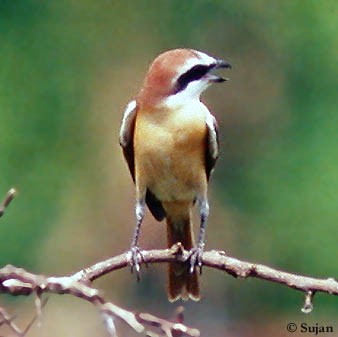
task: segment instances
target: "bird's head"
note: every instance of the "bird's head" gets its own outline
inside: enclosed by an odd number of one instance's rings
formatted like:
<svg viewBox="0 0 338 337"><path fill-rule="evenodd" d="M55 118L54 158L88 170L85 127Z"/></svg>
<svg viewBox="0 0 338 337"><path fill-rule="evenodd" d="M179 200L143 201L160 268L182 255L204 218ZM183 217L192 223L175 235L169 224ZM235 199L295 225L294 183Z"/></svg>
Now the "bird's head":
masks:
<svg viewBox="0 0 338 337"><path fill-rule="evenodd" d="M193 99L199 99L201 93L213 83L219 83L228 80L214 73L214 69L225 68L231 68L230 64L223 60L216 59L204 53L190 49L175 49L160 54L152 63L148 71L138 98L139 103L144 106L153 106L183 104L188 100Z"/></svg>

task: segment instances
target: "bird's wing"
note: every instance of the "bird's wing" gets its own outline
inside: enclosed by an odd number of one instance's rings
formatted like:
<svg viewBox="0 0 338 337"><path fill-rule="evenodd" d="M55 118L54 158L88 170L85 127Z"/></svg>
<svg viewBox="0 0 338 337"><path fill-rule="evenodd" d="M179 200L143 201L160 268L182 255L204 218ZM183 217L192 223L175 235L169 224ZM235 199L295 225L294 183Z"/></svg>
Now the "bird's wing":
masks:
<svg viewBox="0 0 338 337"><path fill-rule="evenodd" d="M133 142L134 134L135 123L136 119L137 105L135 100L132 100L127 106L124 113L120 130L119 138L119 142L123 150L123 153L126 160L132 177L135 183L135 174L134 151L134 146Z"/></svg>
<svg viewBox="0 0 338 337"><path fill-rule="evenodd" d="M137 110L137 104L135 100L128 104L124 114L120 130L119 142L122 147L124 156L127 162L133 180L135 183L135 168L134 145L134 140L133 142L135 125ZM155 218L159 221L163 220L166 215L161 202L157 198L149 189L147 189L145 198L148 207L151 212Z"/></svg>
<svg viewBox="0 0 338 337"><path fill-rule="evenodd" d="M219 150L218 124L214 116L210 113L209 113L206 118L207 133L206 140L205 163L205 165L207 177L209 179L216 162L218 158Z"/></svg>

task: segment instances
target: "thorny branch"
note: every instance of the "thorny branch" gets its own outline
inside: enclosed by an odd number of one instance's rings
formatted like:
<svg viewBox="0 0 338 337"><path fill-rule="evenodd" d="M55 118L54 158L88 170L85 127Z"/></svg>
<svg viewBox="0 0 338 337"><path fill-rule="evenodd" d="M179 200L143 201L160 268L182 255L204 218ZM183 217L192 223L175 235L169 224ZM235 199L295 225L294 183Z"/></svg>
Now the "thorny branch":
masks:
<svg viewBox="0 0 338 337"><path fill-rule="evenodd" d="M147 313L137 313L123 309L110 302L106 301L99 291L91 286L92 282L98 278L115 270L130 266L130 254L127 252L100 262L68 276L58 277L49 277L28 272L23 269L8 265L0 269L0 293L8 293L14 295L29 295L34 293L36 297L37 315L25 330L21 331L13 322L14 318L9 315L4 309L0 307L0 325L7 324L17 336L24 337L32 323L41 315L41 309L46 302L41 303L41 295L45 293L68 294L81 298L95 305L102 314L108 331L112 337L117 337L114 322L116 318L120 319L136 331L153 337L162 336L172 337L177 336L188 336L195 337L200 335L199 331L183 324L183 313L179 311L175 320L166 320ZM277 283L304 292L305 299L302 311L307 314L312 311L313 306L312 301L316 292L321 292L338 296L338 282L333 278L322 279L292 274L262 265L239 260L228 256L222 251L204 251L202 258L203 265L212 268L221 270L237 278L246 278L253 277ZM143 262L147 264L154 263L170 263L176 261L186 262L189 258L189 252L178 242L171 249L142 251ZM14 196L15 190L11 188L0 207L0 217Z"/></svg>

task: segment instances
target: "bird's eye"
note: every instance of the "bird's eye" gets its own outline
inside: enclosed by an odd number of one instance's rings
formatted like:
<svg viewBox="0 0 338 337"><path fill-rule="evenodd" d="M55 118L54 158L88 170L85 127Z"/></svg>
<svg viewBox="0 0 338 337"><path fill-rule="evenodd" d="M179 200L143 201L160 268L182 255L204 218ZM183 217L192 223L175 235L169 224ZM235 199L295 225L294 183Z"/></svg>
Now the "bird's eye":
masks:
<svg viewBox="0 0 338 337"><path fill-rule="evenodd" d="M211 70L214 66L215 65L196 65L187 71L178 78L176 83L176 87L174 93L175 94L185 89L190 82L198 80Z"/></svg>

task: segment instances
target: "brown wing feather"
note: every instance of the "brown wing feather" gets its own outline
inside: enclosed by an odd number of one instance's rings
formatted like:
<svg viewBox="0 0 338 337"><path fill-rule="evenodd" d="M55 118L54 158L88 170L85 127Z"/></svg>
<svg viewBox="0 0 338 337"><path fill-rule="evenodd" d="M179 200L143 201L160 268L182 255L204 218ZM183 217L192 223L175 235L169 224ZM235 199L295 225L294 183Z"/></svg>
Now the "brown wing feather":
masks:
<svg viewBox="0 0 338 337"><path fill-rule="evenodd" d="M128 105L125 111L120 129L119 142L123 150L123 153L128 165L133 180L135 183L135 173L134 150L134 146L133 142L135 125L136 120L137 108L136 101L131 101Z"/></svg>
<svg viewBox="0 0 338 337"><path fill-rule="evenodd" d="M128 145L128 146L123 148L123 152L124 156L129 168L132 178L135 184L135 168L134 157L134 153L133 144Z"/></svg>
<svg viewBox="0 0 338 337"><path fill-rule="evenodd" d="M122 147L124 156L129 168L132 178L135 184L135 167L134 144L134 133L136 120L137 110L137 106L135 101L129 103L124 115L120 131L120 144ZM147 189L146 196L146 202L149 209L155 219L159 221L163 220L166 214L161 202L157 198L149 189Z"/></svg>
<svg viewBox="0 0 338 337"><path fill-rule="evenodd" d="M207 119L206 125L207 125L206 145L205 158L205 164L207 179L209 180L211 174L218 158L219 140L218 129L218 125L216 119L210 114Z"/></svg>

